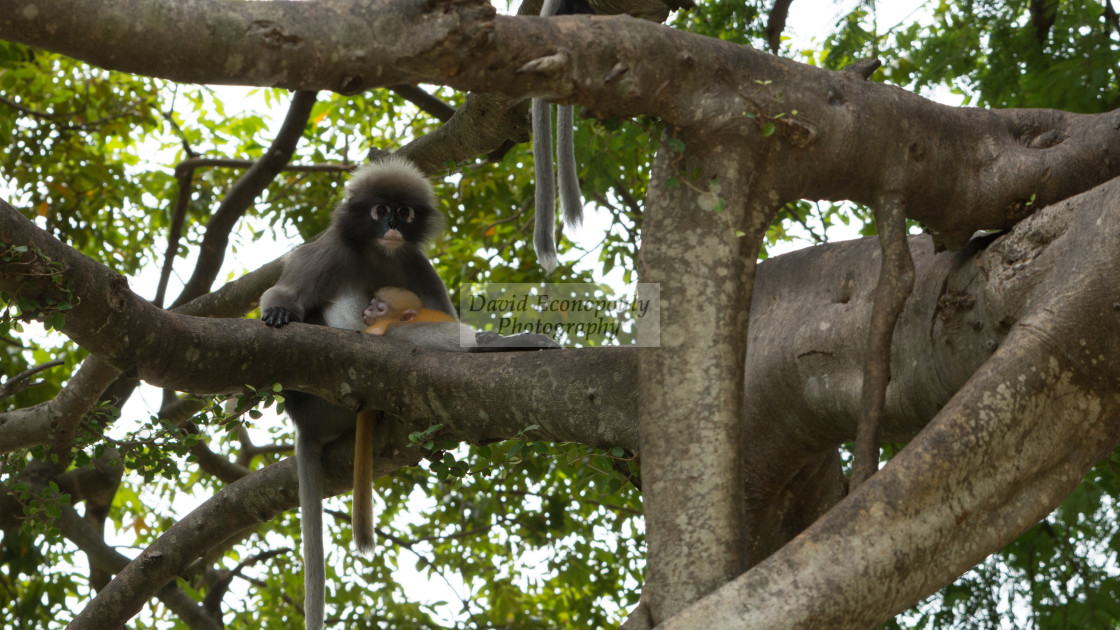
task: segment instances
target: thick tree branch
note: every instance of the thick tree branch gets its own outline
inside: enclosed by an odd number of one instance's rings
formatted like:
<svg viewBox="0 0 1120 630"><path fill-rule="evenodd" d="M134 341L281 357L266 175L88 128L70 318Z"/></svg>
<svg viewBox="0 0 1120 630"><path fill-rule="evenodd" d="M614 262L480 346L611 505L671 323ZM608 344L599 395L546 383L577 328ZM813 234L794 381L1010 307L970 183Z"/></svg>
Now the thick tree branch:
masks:
<svg viewBox="0 0 1120 630"><path fill-rule="evenodd" d="M295 458L291 458L257 471L225 487L216 495L177 523L129 564L74 620L71 627L76 630L119 626L132 617L159 588L175 578L183 569L231 536L270 520L280 512L298 505L298 489ZM327 473L324 488L326 495L332 496L349 488L352 476L354 442L345 438L330 445L326 451ZM375 476L389 474L403 465L415 464L415 452L409 448L398 457L379 457L375 465Z"/></svg>
<svg viewBox="0 0 1120 630"><path fill-rule="evenodd" d="M781 43L781 36L784 31L786 24L790 7L792 0L775 0L774 4L769 14L766 29L767 41L770 52L774 54L778 54Z"/></svg>
<svg viewBox="0 0 1120 630"><path fill-rule="evenodd" d="M853 461L850 483L851 489L855 489L879 469L879 447L880 425L888 384L890 380L891 342L896 322L914 285L914 266L909 248L904 208L897 199L889 194L874 208L882 254L869 328L867 360L863 374L861 401L862 415L853 449Z"/></svg>
<svg viewBox="0 0 1120 630"><path fill-rule="evenodd" d="M449 163L457 163L498 151L511 142L524 142L529 139L528 114L528 101L501 95L471 93L450 119L433 132L414 140L400 149L400 153L408 157L424 172L432 175L443 172Z"/></svg>
<svg viewBox="0 0 1120 630"><path fill-rule="evenodd" d="M63 505L61 515L56 521L63 534L88 556L90 563L111 573L118 573L130 564L130 560L106 544L92 527L80 517L72 507ZM212 617L203 607L196 603L172 582L174 576L147 593L144 603L153 596L157 597L194 630L217 630L223 627L219 618Z"/></svg>
<svg viewBox="0 0 1120 630"><path fill-rule="evenodd" d="M1099 185L1120 173L1120 112L1088 117L1040 110L995 112L940 107L906 92L623 17L506 18L478 0L427 3L249 3L203 0L185 5L129 0L108 6L87 0L58 4L0 0L0 34L111 67L184 80L229 81L352 91L402 83L435 82L488 93L504 114L492 130L461 137L449 121L446 159L510 141L520 99L531 96L584 104L603 116L655 115L670 125L685 148L661 151L647 201L642 279L664 284L664 347L642 355L629 351L566 351L486 357L432 353L353 333L296 325L275 331L246 320L205 320L162 312L132 294L120 279L45 237L7 207L0 208L0 241L36 246L0 267L0 288L31 298L75 298L62 332L114 367L156 383L202 393L277 382L348 406L387 409L411 426L440 421L452 438L480 440L510 436L529 424L541 425L539 438L635 448L634 413L640 409L650 545L646 614L669 627L872 624L940 585L1051 508L1094 460L1120 438L1117 318L1117 221L1097 212L1095 228L1071 208L1117 198L1114 183L1027 220L1005 239L974 241L955 258L938 257L920 240L917 274L943 274L901 311L895 351L841 350L868 319L814 321L846 331L790 357L788 349L744 347L758 241L781 203L802 198L878 202L887 189L893 204L931 228L941 244L960 248L977 228L1009 228L1043 207ZM184 563L203 553L228 525L199 520L230 508L225 490L129 566L75 624L121 623ZM885 433L910 437L936 413L936 418L895 461L845 499L835 444L854 433L861 381L875 394ZM821 254L850 264L817 272L839 281L818 294L838 298L825 307L848 316L867 300L864 265L834 247ZM929 358L889 384L851 376L848 363L860 358L885 370L897 356ZM293 497L263 498L229 522L244 530ZM168 27L158 41L131 30L131 15L156 15ZM705 176L667 194L664 185L677 165ZM786 376L784 401L758 386L773 373ZM482 97L457 122L484 120ZM290 465L283 480L251 475L236 483L290 483ZM755 568L687 609L688 605L759 560ZM792 543L769 555L828 508L834 508ZM696 259L712 262L710 273L696 279ZM715 315L696 321L694 304L712 308ZM385 465L385 472L415 460L411 453ZM760 373L756 364L778 361L782 369ZM982 342L980 346L941 348L962 339ZM1084 238L1066 236L1074 215ZM922 567L899 579L899 563ZM769 311L751 310L751 322L764 322ZM61 286L25 270L52 274ZM1072 322L1094 323L1084 335Z"/></svg>
<svg viewBox="0 0 1120 630"><path fill-rule="evenodd" d="M1088 116L1041 110L991 111L943 107L900 89L782 59L754 49L670 29L624 16L564 16L550 19L495 16L491 5L465 0L429 5L396 0L374 3L247 3L217 0L172 5L154 0L126 0L109 4L87 0L46 4L33 0L0 0L0 36L57 51L110 68L183 81L267 85L349 92L379 86L428 82L521 98L534 96L583 105L603 116L653 115L673 125L749 135L772 120L779 131L766 138L757 133L752 150L770 153L769 169L784 199L849 199L874 205L874 191L885 189L884 174L904 165L906 175L898 190L910 218L922 221L953 247L960 247L975 230L1007 228L1039 207L1069 197L1120 174L1120 111ZM147 37L127 30L137 14L149 15L168 28ZM568 64L549 72L525 72L534 60L554 55L560 47ZM818 166L810 178L800 166L808 162ZM348 46L356 38L368 45Z"/></svg>
<svg viewBox="0 0 1120 630"><path fill-rule="evenodd" d="M362 405L383 409L408 420L423 419L444 422L453 434L479 439L513 435L531 423L543 426L536 438L563 441L575 440L600 445L637 449L637 435L624 420L632 416L635 393L624 384L634 368L635 353L624 348L538 353L449 354L426 350L370 335L300 324L274 331L257 320L193 318L163 311L131 292L123 278L55 240L6 204L0 203L0 242L32 245L25 259L41 256L64 265L60 284L24 275L28 265L22 259L0 265L0 288L29 298L64 297L63 285L77 304L60 330L85 349L120 370L156 385L202 394L238 391L244 383L263 388L275 382L356 408Z"/></svg>
<svg viewBox="0 0 1120 630"><path fill-rule="evenodd" d="M64 443L66 452L69 448L77 428L77 423L97 402L106 388L113 383L119 373L92 357L85 362L89 369L79 369L60 392L50 401L0 414L0 453L50 442L55 445L56 453Z"/></svg>
<svg viewBox="0 0 1120 630"><path fill-rule="evenodd" d="M70 448L78 424L106 391L120 377L120 371L102 362L91 356L78 370L54 399L45 403L0 414L0 453L44 443L48 439L54 450L65 460L64 453ZM177 313L213 317L239 317L255 307L260 294L277 280L282 269L282 259L277 259L211 293L175 309ZM0 202L0 208L9 207Z"/></svg>
<svg viewBox="0 0 1120 630"><path fill-rule="evenodd" d="M1057 15L1059 0L1031 0L1029 9L1030 9L1031 22L1035 32L1035 38L1040 48L1044 46L1049 36Z"/></svg>
<svg viewBox="0 0 1120 630"><path fill-rule="evenodd" d="M1108 356L1120 342L1116 329L1120 226L1115 209L1120 183L1061 206L996 241L981 239L968 251L934 253L928 237L911 239L919 290L901 314L895 336L895 361L908 361L892 381L883 417L886 438L903 442L914 436L1012 330L1033 339L1040 323L1018 319L1054 316L1069 326L1089 320L1092 334L1042 335L1053 355L1061 339L1073 339L1073 357L1085 357L1077 373L1092 372L1094 382L1109 386L1111 399L1070 395L1069 386L1044 373L1041 379L1063 390L1046 405L1014 405L1003 411L974 397L1002 390L988 379L966 387L970 401L954 401L941 415L971 406L1006 415L1009 423L1036 422L1043 426L1010 430L1009 440L1029 439L1031 432L1048 441L1039 465L1050 465L1073 452L1082 466L1091 463L1102 447L1082 451L1082 439L1097 440L1097 431L1077 424L1067 430L1086 432L1076 438L1053 434L1066 425L1046 428L1058 418L1104 418L1108 414L1093 401L1118 406L1116 367L1094 357ZM865 332L878 272L878 246L874 238L803 250L762 263L755 292L746 380L751 451L746 452L752 498L747 504L760 526L749 531L773 532L783 543L839 498L834 491L809 494L809 507L789 509L789 493L811 487L807 480L838 474L835 445L852 437L860 415L860 375L867 350ZM139 606L156 580L169 579L209 546L297 504L294 462L288 460L248 476L207 502L140 557L166 559L168 563L138 561L127 588L140 588L125 598ZM939 567L951 564L958 573L1005 539L979 509L953 513L935 505L876 517L870 506L892 505L920 492L912 482L878 481L892 472L893 462L856 494L876 491L875 498L848 504L844 518L825 517L834 524L859 513L879 527L896 518L921 521L921 527L978 528L983 544L951 544L937 549ZM986 443L971 430L954 438L918 437L921 442L960 452L909 456L939 468L910 478L934 479L961 461L1012 462L999 454L1015 448L1001 443L969 455ZM352 440L340 440L328 452L330 495L346 490L351 479ZM890 595L889 607L907 600L898 591L915 588L911 579L899 588L892 579L878 577L850 585ZM988 473L962 474L962 482L987 488L990 499L1004 496ZM1038 496L1053 505L1081 473L1058 474L1064 489L1042 488ZM798 600L834 590L813 586L779 594ZM1004 372L999 362L986 372L1001 382L1017 382L1016 371ZM859 551L823 561L834 576ZM896 541L939 541L924 528ZM739 609L753 599L740 596L719 604ZM867 562L875 562L897 551L894 541ZM859 524L835 536L855 542ZM952 577L938 572L940 582L928 581L919 587L927 591ZM1085 304L1073 304L1069 298L1096 301L1087 320ZM169 557L173 539L186 548L181 556ZM1080 226L1062 226L1085 208ZM851 583L847 576L829 582L830 588ZM819 312L819 318L797 318L794 313ZM550 359L577 353L555 352L541 354ZM875 538L874 549L891 537L884 533ZM1037 502L1031 515L1050 509ZM929 514L941 515L940 526L929 521ZM926 357L915 366L904 357ZM1023 486L1023 497L1039 487ZM1048 474L1029 477L1033 485ZM819 491L837 486L817 483ZM726 617L727 607L711 614ZM1008 338L1009 348L1020 343Z"/></svg>
<svg viewBox="0 0 1120 630"><path fill-rule="evenodd" d="M987 248L972 265L954 264L934 309L925 306L928 344L941 329L974 330L975 346L996 351L938 413L932 422L887 466L808 529L750 571L666 624L667 628L781 627L785 628L866 627L885 619L950 581L1045 516L1061 502L1093 464L1120 442L1120 365L1110 359L1120 354L1120 213L1120 179L1042 211ZM792 415L807 408L824 425L843 421L835 430L837 439L848 432L852 413L830 416L830 406L857 407L836 399L858 399L858 389L845 382L854 369L814 370L832 383L802 381L810 399L782 408ZM924 355L912 347L895 348L896 361L906 361L928 381L951 389L969 363L938 368L946 352L956 352L943 337ZM890 397L906 415L939 406L937 399L905 400L932 387L912 389L892 380ZM779 434L806 429L776 427L759 436L760 444L783 445ZM811 360L845 365L851 359L832 353ZM918 304L909 304L900 321L899 335ZM751 390L768 399L783 395L753 386ZM758 428L777 425L771 418L758 417ZM829 391L833 382L843 391Z"/></svg>
<svg viewBox="0 0 1120 630"><path fill-rule="evenodd" d="M1062 501L1097 460L1112 450L1120 437L1120 409L1115 380L1103 382L1088 370L1085 353L1054 343L1057 330L1036 320L1018 329L999 352L916 440L852 495L760 565L667 624L665 628L708 628L777 627L788 628L867 627L886 619L944 585L1044 517ZM1093 346L1093 353L1117 351L1115 334L1108 347ZM1039 367L1038 356L1045 356L1050 364ZM1092 334L1090 343L1104 340Z"/></svg>
<svg viewBox="0 0 1120 630"><path fill-rule="evenodd" d="M664 143L678 142L688 147L683 156L662 149L655 160L643 219L639 274L643 282L660 284L660 348L646 350L639 365L638 380L643 492L649 559L643 595L655 625L740 574L746 568L741 551L744 546L742 456L745 436L742 432L742 388L747 326L755 268L761 236L778 208L750 204L750 167L727 157L739 148L706 136L667 132ZM675 178L683 184L669 188L662 183Z"/></svg>
<svg viewBox="0 0 1120 630"><path fill-rule="evenodd" d="M89 506L83 518L71 505L59 505L60 512L52 523L87 556L93 575L109 575L119 572L130 563L130 559L121 554L105 543L97 525L103 522L104 514L91 514ZM114 453L95 461L90 468L72 471L61 477L61 491L80 497L98 494L111 501L114 487L124 469L118 461ZM193 628L204 630L221 628L220 624L176 586L165 581L150 592L148 596L157 596L165 605ZM22 481L30 482L34 494L39 495L46 490L56 502L59 498L47 486L49 466L41 463L36 463L25 469ZM7 528L15 525L9 523L10 517L20 514L19 506L9 499L6 487L0 498L0 519ZM108 476L107 482L96 480L90 485L91 477ZM32 469L38 469L39 473L32 473ZM47 516L41 513L40 518Z"/></svg>

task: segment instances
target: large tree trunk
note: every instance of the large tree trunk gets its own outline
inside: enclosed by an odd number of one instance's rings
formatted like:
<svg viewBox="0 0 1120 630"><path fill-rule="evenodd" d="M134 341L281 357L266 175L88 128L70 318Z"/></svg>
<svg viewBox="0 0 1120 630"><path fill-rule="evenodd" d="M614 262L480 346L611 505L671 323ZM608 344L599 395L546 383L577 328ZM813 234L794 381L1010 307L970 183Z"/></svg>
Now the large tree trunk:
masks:
<svg viewBox="0 0 1120 630"><path fill-rule="evenodd" d="M1120 179L1043 210L983 251L918 257L926 273L940 266L947 274L934 304L929 292L908 307L891 368L901 378L891 383L885 430L890 439L908 440L930 410L942 405L939 393L957 390L934 417L884 469L786 545L777 548L794 530L787 521L826 507L835 494L816 491L792 498L800 474L828 479L833 473L820 468L838 442L852 435L858 411L859 346L844 347L859 340L827 334L826 317L805 312L798 326L762 327L763 312L755 310L756 327L780 337L751 346L751 428L762 430L764 445L748 461L755 560L773 552L757 566L667 623L664 628L863 628L885 620L957 577L1055 509L1094 464L1120 442L1120 244L1120 221L1116 221ZM844 281L834 293L796 292L800 301L816 302L820 314L846 303ZM796 369L766 371L760 364L805 361L803 378L793 379ZM995 351L970 377L967 366L982 352ZM775 372L793 383L761 386ZM788 503L804 498L811 504L791 509ZM857 293L866 292L856 276L850 278ZM758 309L766 309L760 286Z"/></svg>

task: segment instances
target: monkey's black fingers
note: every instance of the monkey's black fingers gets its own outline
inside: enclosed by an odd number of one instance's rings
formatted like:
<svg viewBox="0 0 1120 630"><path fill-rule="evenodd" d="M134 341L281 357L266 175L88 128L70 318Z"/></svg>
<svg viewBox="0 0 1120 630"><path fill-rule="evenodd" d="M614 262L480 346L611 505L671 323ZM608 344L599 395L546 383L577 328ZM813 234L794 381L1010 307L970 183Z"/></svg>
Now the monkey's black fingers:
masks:
<svg viewBox="0 0 1120 630"><path fill-rule="evenodd" d="M269 307L262 315L261 320L267 325L273 327L280 327L286 325L292 321L291 313L282 307Z"/></svg>

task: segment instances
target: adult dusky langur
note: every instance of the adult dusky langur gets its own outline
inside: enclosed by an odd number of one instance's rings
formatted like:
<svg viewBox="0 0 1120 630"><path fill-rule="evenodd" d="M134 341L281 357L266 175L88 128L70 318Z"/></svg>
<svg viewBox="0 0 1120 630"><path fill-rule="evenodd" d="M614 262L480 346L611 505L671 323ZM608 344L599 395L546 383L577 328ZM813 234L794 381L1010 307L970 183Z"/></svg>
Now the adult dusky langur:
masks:
<svg viewBox="0 0 1120 630"><path fill-rule="evenodd" d="M551 112L549 102L539 98L533 98L531 108L535 180L535 209L534 246L539 260L546 271L550 272L558 265L555 236L556 213L555 209L557 181L565 223L574 228L582 222L582 202L574 151L574 111L571 105L557 105L557 130L556 173L554 177L551 138ZM593 12L587 0L543 0L540 17Z"/></svg>
<svg viewBox="0 0 1120 630"><path fill-rule="evenodd" d="M392 155L357 169L347 184L344 200L333 213L330 227L315 240L299 247L289 254L279 281L262 295L260 303L263 322L275 328L297 321L359 331L365 328L361 313L372 296L383 286L405 287L417 295L425 307L456 316L446 288L422 250L439 231L443 222L431 184L408 159ZM296 454L300 496L305 584L305 623L307 630L321 630L324 618L325 576L322 517L322 446L355 428L355 413L301 392L285 391L286 409L296 428ZM360 546L372 546L371 537L358 541L360 534L354 533Z"/></svg>

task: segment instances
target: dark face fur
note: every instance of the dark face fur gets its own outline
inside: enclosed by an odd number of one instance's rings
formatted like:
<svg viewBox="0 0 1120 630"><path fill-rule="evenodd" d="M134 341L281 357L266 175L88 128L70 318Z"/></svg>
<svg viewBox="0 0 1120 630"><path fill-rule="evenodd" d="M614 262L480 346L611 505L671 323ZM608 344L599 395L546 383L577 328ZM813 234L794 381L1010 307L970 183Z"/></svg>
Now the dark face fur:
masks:
<svg viewBox="0 0 1120 630"><path fill-rule="evenodd" d="M346 201L339 209L338 224L343 237L357 244L374 243L387 254L404 246L421 247L438 231L438 221L436 211L419 200L385 195L378 195L366 198L353 198Z"/></svg>
<svg viewBox="0 0 1120 630"><path fill-rule="evenodd" d="M441 228L443 217L434 207L434 193L428 180L408 162L388 160L375 166L365 167L356 172L347 187L347 198L336 212L336 223L340 236L356 245L367 246L372 243L383 253L390 254L404 247L419 248L426 244Z"/></svg>

